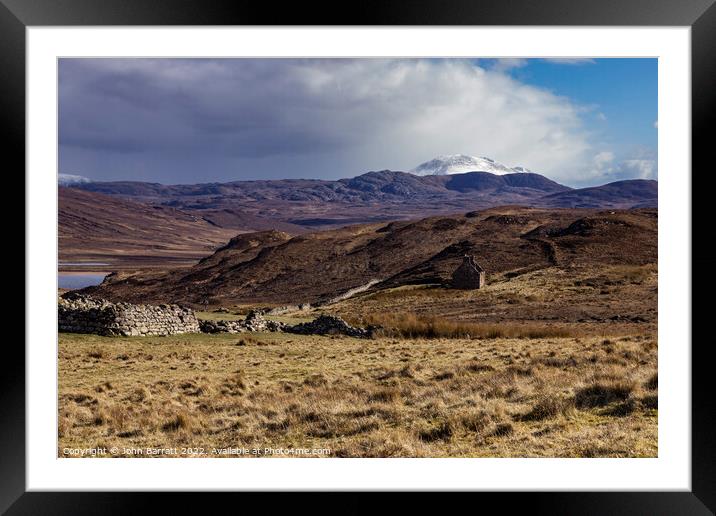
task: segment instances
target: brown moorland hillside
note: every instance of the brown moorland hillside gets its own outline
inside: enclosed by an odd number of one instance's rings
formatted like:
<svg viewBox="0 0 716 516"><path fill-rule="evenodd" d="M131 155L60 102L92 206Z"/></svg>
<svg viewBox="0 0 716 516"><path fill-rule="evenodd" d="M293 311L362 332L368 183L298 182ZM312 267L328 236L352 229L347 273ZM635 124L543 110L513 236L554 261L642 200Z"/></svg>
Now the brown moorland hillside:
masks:
<svg viewBox="0 0 716 516"><path fill-rule="evenodd" d="M378 281L371 291L418 284L446 284L465 253L472 254L488 272L488 283L496 279L515 277L541 269L600 268L608 266L638 266L657 263L657 209L613 211L503 207L460 215L435 217L418 220L353 226L293 236L275 231L239 235L214 253L193 266L162 272L121 273L110 276L102 285L86 289L87 293L114 300L157 303L174 302L197 306L257 303L280 304L324 301L372 281Z"/></svg>
<svg viewBox="0 0 716 516"><path fill-rule="evenodd" d="M125 265L145 266L156 263L166 266L191 263L211 252L237 232L221 228L197 216L177 209L163 206L152 206L102 194L72 188L60 187L58 212L59 262L81 262L85 261L109 263L113 267Z"/></svg>

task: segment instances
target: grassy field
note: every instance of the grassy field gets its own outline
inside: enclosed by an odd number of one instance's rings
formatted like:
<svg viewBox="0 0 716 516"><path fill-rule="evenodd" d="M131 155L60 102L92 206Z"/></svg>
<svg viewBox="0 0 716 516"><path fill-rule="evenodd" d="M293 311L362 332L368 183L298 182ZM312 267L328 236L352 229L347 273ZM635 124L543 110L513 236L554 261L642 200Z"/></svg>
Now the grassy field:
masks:
<svg viewBox="0 0 716 516"><path fill-rule="evenodd" d="M551 267L518 275L496 275L489 278L486 286L478 290L457 290L437 285L406 286L363 294L328 307L355 324L387 324L392 326L399 320L407 332L411 333L406 321L412 320L415 333L424 333L418 328L432 320L454 325L452 334L468 333L472 336L529 335L533 333L547 332L546 336L607 336L617 334L630 334L636 331L657 332L657 293L658 275L655 263L639 266L610 265L597 267L591 266Z"/></svg>
<svg viewBox="0 0 716 516"><path fill-rule="evenodd" d="M227 320L231 321L236 320L242 320L252 307L239 307L234 310L229 312L203 311L195 312L198 319L209 320L213 321L220 320ZM274 315L264 316L268 320L272 320L289 324L296 324L313 320L315 316L296 314L290 315Z"/></svg>
<svg viewBox="0 0 716 516"><path fill-rule="evenodd" d="M657 346L655 333L643 326L635 325L630 335L526 338L431 338L381 337L373 340L284 334L192 335L166 337L109 338L90 335L59 334L59 457L77 456L65 449L118 448L114 456L137 456L136 449L166 449L158 456L224 456L219 449L309 448L319 450L322 457L657 457Z"/></svg>

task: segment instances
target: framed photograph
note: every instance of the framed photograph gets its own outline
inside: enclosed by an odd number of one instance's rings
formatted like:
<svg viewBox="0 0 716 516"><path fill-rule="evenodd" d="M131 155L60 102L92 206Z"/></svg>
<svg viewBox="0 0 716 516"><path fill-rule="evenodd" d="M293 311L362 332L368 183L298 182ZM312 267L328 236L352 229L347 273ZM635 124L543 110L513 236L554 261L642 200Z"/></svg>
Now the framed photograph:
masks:
<svg viewBox="0 0 716 516"><path fill-rule="evenodd" d="M714 2L528 2L383 2L345 17L317 3L280 10L248 3L39 1L1 0L3 126L9 154L26 174L25 350L12 349L4 387L2 510L8 514L124 512L139 503L137 491L469 491L541 513L711 514L714 509L712 411L705 340L694 332L709 303L693 303L692 276L708 262L693 259L708 189L693 189L693 168L707 168L707 128L713 124L716 16ZM166 498L145 494L141 503L166 510ZM167 502L188 510L183 496Z"/></svg>

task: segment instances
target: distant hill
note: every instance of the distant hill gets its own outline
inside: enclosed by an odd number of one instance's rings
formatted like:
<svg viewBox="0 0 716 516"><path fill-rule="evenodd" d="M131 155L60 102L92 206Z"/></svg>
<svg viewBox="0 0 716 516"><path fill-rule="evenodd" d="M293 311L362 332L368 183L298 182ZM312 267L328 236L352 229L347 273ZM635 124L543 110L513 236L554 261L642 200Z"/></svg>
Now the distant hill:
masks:
<svg viewBox="0 0 716 516"><path fill-rule="evenodd" d="M394 201L434 195L455 196L468 191L489 191L507 187L535 190L521 194L531 196L563 191L571 189L538 174L522 172L499 175L486 172L472 172L439 176L418 176L404 172L384 170L369 172L355 177L333 181L304 179L265 180L187 185L166 185L133 181L76 183L75 188L144 201L155 202L159 201L185 205L205 203L207 208L221 199L238 201L286 201L291 202L312 201L333 202Z"/></svg>
<svg viewBox="0 0 716 516"><path fill-rule="evenodd" d="M474 191L493 191L504 194L508 192L523 195L534 195L536 199L548 193L570 191L570 188L555 182L541 175L527 172L498 175L485 172L470 172L462 174L455 174L444 178L445 188L464 193Z"/></svg>
<svg viewBox="0 0 716 516"><path fill-rule="evenodd" d="M351 178L333 181L304 179L249 181L187 185L168 185L138 182L94 182L73 184L71 188L94 192L148 204L174 208L197 216L219 227L242 231L257 231L273 229L294 234L312 230L349 225L454 213L505 205L557 207L623 208L656 206L656 182L638 180L613 183L599 187L574 190L538 174L523 172L496 174L488 172L474 172L419 176L410 173L385 170L370 172Z"/></svg>
<svg viewBox="0 0 716 516"><path fill-rule="evenodd" d="M618 208L641 207L656 207L658 203L658 182L653 180L625 180L599 186L565 191L544 196L539 203L544 206L580 208Z"/></svg>
<svg viewBox="0 0 716 516"><path fill-rule="evenodd" d="M192 262L210 253L237 232L217 227L198 216L165 206L153 206L74 188L59 187L58 229L59 233L59 262L79 262L86 261L108 263L113 266L132 264L143 266L155 261L169 267L173 262L184 264Z"/></svg>
<svg viewBox="0 0 716 516"><path fill-rule="evenodd" d="M641 264L657 262L657 211L653 209L624 211L560 210L508 207L467 213L463 215L430 217L418 220L351 226L293 236L277 231L267 231L240 235L194 266L169 271L114 275L101 286L85 289L89 293L110 299L137 302L176 302L198 306L256 302L286 304L325 300L377 279L376 289L411 284L445 282L466 253L474 255L489 275L538 269L555 265L566 268L573 264Z"/></svg>

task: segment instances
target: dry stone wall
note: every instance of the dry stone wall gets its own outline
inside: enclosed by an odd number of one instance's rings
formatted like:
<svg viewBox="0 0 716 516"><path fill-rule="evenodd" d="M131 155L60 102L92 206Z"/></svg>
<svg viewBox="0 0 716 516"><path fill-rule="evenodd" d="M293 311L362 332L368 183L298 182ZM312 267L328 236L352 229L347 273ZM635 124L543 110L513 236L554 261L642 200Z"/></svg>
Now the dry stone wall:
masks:
<svg viewBox="0 0 716 516"><path fill-rule="evenodd" d="M199 322L202 333L233 333L254 332L268 331L273 332L284 331L286 324L279 322L265 319L259 311L250 311L244 320L231 321L225 320L202 320Z"/></svg>
<svg viewBox="0 0 716 516"><path fill-rule="evenodd" d="M113 303L100 299L77 295L69 295L60 299L58 306L58 331L78 333L89 333L108 336L123 336L168 335L200 332L199 323L192 309L171 305L141 305L125 303Z"/></svg>
<svg viewBox="0 0 716 516"><path fill-rule="evenodd" d="M354 327L350 325L340 317L331 315L324 314L309 322L302 323L292 326L285 327L284 331L291 333L313 335L334 335L338 334L361 338L369 338L375 330L375 327L362 328Z"/></svg>
<svg viewBox="0 0 716 516"><path fill-rule="evenodd" d="M173 305L141 305L125 303L115 303L69 292L58 301L58 324L60 332L87 333L109 336L135 336L168 335L187 333L200 333L284 332L308 335L332 335L339 334L368 339L376 328L372 327L364 328L353 327L339 317L324 314L309 322L292 325L266 319L257 311L249 312L244 320L234 321L217 320L211 321L205 320L199 321L191 309Z"/></svg>

